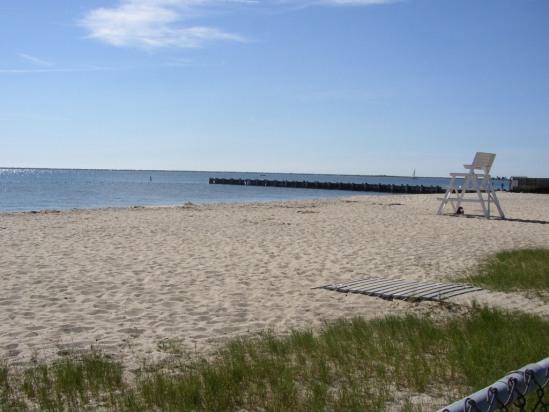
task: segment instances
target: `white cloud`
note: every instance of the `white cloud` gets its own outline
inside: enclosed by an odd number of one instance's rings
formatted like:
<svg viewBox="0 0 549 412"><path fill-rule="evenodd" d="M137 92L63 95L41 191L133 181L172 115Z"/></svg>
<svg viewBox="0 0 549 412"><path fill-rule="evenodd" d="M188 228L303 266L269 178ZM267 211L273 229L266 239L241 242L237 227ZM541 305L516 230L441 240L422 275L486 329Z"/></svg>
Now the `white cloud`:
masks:
<svg viewBox="0 0 549 412"><path fill-rule="evenodd" d="M52 62L45 60L39 58L28 54L22 53L18 53L18 56L22 59L33 64L34 65L44 67L50 67L54 65Z"/></svg>
<svg viewBox="0 0 549 412"><path fill-rule="evenodd" d="M88 30L89 36L115 46L129 46L147 48L178 47L183 48L192 48L199 47L210 41L244 41L242 36L213 27L184 24L184 21L197 16L199 8L221 3L225 3L229 1L199 0L122 0L117 6L109 8L99 8L89 11L80 22L82 26Z"/></svg>
<svg viewBox="0 0 549 412"><path fill-rule="evenodd" d="M230 6L279 7L296 6L300 8L316 6L368 6L394 3L402 0L236 0L119 0L114 6L97 8L88 11L80 21L80 25L88 31L88 37L93 38L114 46L125 47L136 47L149 49L173 47L178 48L193 48L200 47L209 42L218 41L247 41L244 37L238 34L225 31L219 28L200 25L192 25L189 21L205 14L213 8Z"/></svg>

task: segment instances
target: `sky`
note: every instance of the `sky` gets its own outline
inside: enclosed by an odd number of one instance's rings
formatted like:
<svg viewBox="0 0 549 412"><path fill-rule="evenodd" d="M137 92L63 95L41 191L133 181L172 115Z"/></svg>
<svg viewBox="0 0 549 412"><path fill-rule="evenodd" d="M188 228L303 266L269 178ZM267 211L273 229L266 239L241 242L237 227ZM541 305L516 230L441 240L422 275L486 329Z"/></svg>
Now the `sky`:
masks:
<svg viewBox="0 0 549 412"><path fill-rule="evenodd" d="M497 153L492 175L549 177L549 0L37 0L1 0L0 5L0 167L42 167L232 171L411 175L415 168L417 176L444 176L470 162L477 150Z"/></svg>

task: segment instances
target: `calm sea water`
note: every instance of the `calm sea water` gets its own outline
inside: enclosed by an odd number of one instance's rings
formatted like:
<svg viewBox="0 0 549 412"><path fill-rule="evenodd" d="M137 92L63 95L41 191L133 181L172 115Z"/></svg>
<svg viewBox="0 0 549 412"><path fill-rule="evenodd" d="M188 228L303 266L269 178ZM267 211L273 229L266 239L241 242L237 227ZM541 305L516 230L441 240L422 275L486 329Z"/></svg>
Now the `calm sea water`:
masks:
<svg viewBox="0 0 549 412"><path fill-rule="evenodd" d="M112 207L125 207L137 205L173 205L185 203L251 202L262 201L324 198L362 194L357 192L284 188L208 185L208 177L322 181L368 183L438 185L444 186L448 184L448 178L424 178L372 176L320 175L294 174L277 174L175 171L140 171L94 170L40 169L18 169L6 168L0 170L0 211L29 211L33 210Z"/></svg>

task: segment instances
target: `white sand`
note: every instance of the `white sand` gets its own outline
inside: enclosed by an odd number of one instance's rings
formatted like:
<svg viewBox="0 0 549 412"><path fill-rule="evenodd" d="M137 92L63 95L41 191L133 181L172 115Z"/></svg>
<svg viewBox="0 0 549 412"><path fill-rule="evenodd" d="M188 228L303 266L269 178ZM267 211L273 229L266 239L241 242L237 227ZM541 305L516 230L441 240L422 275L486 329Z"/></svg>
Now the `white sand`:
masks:
<svg viewBox="0 0 549 412"><path fill-rule="evenodd" d="M34 354L50 356L65 348L88 348L93 344L128 361L144 356L156 357L161 339L180 339L189 349L208 350L223 338L270 328L283 332L293 328L319 325L323 320L356 315L367 317L432 310L432 303L415 304L311 289L316 286L368 275L431 280L443 280L463 273L487 254L505 249L532 247L549 247L549 224L520 221L506 221L438 216L436 195L366 196L333 200L239 205L221 205L136 209L112 209L30 214L0 214L0 356L11 362L26 361ZM549 195L501 194L501 202L510 219L549 221ZM483 292L473 295L482 303L529 311L549 317L549 304L520 295ZM465 304L472 299L470 295L455 300Z"/></svg>

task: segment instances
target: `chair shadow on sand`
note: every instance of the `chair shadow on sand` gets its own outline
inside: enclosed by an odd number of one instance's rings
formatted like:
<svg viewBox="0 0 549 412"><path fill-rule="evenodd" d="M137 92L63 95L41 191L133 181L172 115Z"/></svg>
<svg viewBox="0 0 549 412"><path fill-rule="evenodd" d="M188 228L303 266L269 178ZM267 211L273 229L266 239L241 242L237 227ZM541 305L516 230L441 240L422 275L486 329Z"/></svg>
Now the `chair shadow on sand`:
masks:
<svg viewBox="0 0 549 412"><path fill-rule="evenodd" d="M544 224L549 224L549 221L541 220L528 219L510 218L491 217L490 220L502 221L513 222L525 223ZM465 218L467 218L486 219L484 215L473 215L470 214L466 215L449 215L451 216Z"/></svg>

